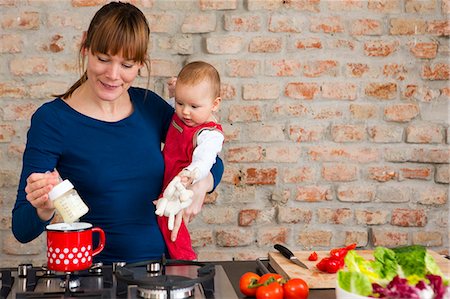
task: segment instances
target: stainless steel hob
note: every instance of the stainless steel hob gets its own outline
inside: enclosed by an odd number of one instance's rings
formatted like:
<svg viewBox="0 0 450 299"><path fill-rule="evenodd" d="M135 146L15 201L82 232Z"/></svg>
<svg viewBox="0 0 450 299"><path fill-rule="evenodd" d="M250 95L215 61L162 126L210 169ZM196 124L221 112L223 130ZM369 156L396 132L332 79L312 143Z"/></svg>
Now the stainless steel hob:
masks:
<svg viewBox="0 0 450 299"><path fill-rule="evenodd" d="M35 267L29 264L22 264L16 267L8 268L0 268L0 298L4 299L17 298L103 298L127 298L172 299L195 298L206 298L237 299L238 297L222 266L213 264L188 261L167 260L163 259L134 264L117 263L113 265L94 264L90 269L73 273L54 272L42 267Z"/></svg>

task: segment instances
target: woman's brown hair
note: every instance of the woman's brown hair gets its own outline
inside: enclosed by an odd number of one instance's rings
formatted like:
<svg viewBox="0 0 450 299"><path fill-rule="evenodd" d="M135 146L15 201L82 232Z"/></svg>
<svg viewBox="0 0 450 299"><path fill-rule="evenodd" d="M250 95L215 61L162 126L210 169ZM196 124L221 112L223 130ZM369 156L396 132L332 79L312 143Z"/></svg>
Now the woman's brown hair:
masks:
<svg viewBox="0 0 450 299"><path fill-rule="evenodd" d="M147 51L149 40L150 31L147 20L142 12L136 7L130 3L116 2L112 2L105 5L97 11L90 23L88 30L79 49L79 59L81 78L70 87L65 93L56 96L66 99L80 86L87 80L87 74L85 69L85 55L83 55L84 50L88 50L94 53L102 53L112 55L120 54L124 57L146 66L150 75L149 64L149 60Z"/></svg>

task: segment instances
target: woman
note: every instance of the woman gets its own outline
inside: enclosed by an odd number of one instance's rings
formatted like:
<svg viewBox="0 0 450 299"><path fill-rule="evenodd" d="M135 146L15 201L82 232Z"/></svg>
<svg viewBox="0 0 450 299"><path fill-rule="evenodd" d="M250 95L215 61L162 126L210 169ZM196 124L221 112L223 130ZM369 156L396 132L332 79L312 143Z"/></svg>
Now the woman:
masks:
<svg viewBox="0 0 450 299"><path fill-rule="evenodd" d="M58 173L64 179L69 179L89 207L89 211L81 220L102 228L106 234L106 248L96 256L96 261L107 263L118 261L134 262L157 258L167 250L157 224L153 202L160 195L163 176L164 165L160 147L165 138L174 109L152 91L131 86L141 67L148 66L147 49L150 31L145 17L141 11L129 3L111 2L100 9L93 18L80 48L80 57L85 70L83 75L69 90L52 101L41 106L32 117L24 157L17 198L13 211L12 228L15 237L21 242L29 242L41 234L54 215L54 206L48 198L48 193L58 182ZM185 222L199 212L206 192L212 190L223 174L223 163L216 163L208 177L194 186L194 203L185 210ZM183 215L179 214L173 234L177 234Z"/></svg>

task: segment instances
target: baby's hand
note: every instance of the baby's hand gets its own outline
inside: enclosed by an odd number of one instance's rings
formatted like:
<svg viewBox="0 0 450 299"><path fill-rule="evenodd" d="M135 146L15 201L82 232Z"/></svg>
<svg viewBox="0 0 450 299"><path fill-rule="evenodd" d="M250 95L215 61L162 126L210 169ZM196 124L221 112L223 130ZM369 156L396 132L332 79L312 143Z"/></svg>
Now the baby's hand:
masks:
<svg viewBox="0 0 450 299"><path fill-rule="evenodd" d="M169 98L171 98L175 97L175 88L177 80L177 78L175 77L170 77L172 78L168 79L167 83L169 94Z"/></svg>
<svg viewBox="0 0 450 299"><path fill-rule="evenodd" d="M193 171L189 171L188 169L184 169L177 175L180 177L181 181L185 187L191 186L194 180L195 180L197 176L197 172L195 168Z"/></svg>

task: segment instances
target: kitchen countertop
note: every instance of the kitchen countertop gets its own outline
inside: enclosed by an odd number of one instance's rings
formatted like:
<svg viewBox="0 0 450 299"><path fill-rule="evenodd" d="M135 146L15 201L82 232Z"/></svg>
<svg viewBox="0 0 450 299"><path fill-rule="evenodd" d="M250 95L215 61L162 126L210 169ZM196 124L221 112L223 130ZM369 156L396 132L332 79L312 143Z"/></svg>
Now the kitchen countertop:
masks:
<svg viewBox="0 0 450 299"><path fill-rule="evenodd" d="M217 264L222 265L237 294L238 294L239 298L248 298L241 294L239 288L239 278L246 272L253 272L261 274L257 267L256 261L223 261L214 263ZM335 299L335 289L314 289L310 291L308 299ZM272 272L276 272L268 266L268 260L262 260L263 264Z"/></svg>

